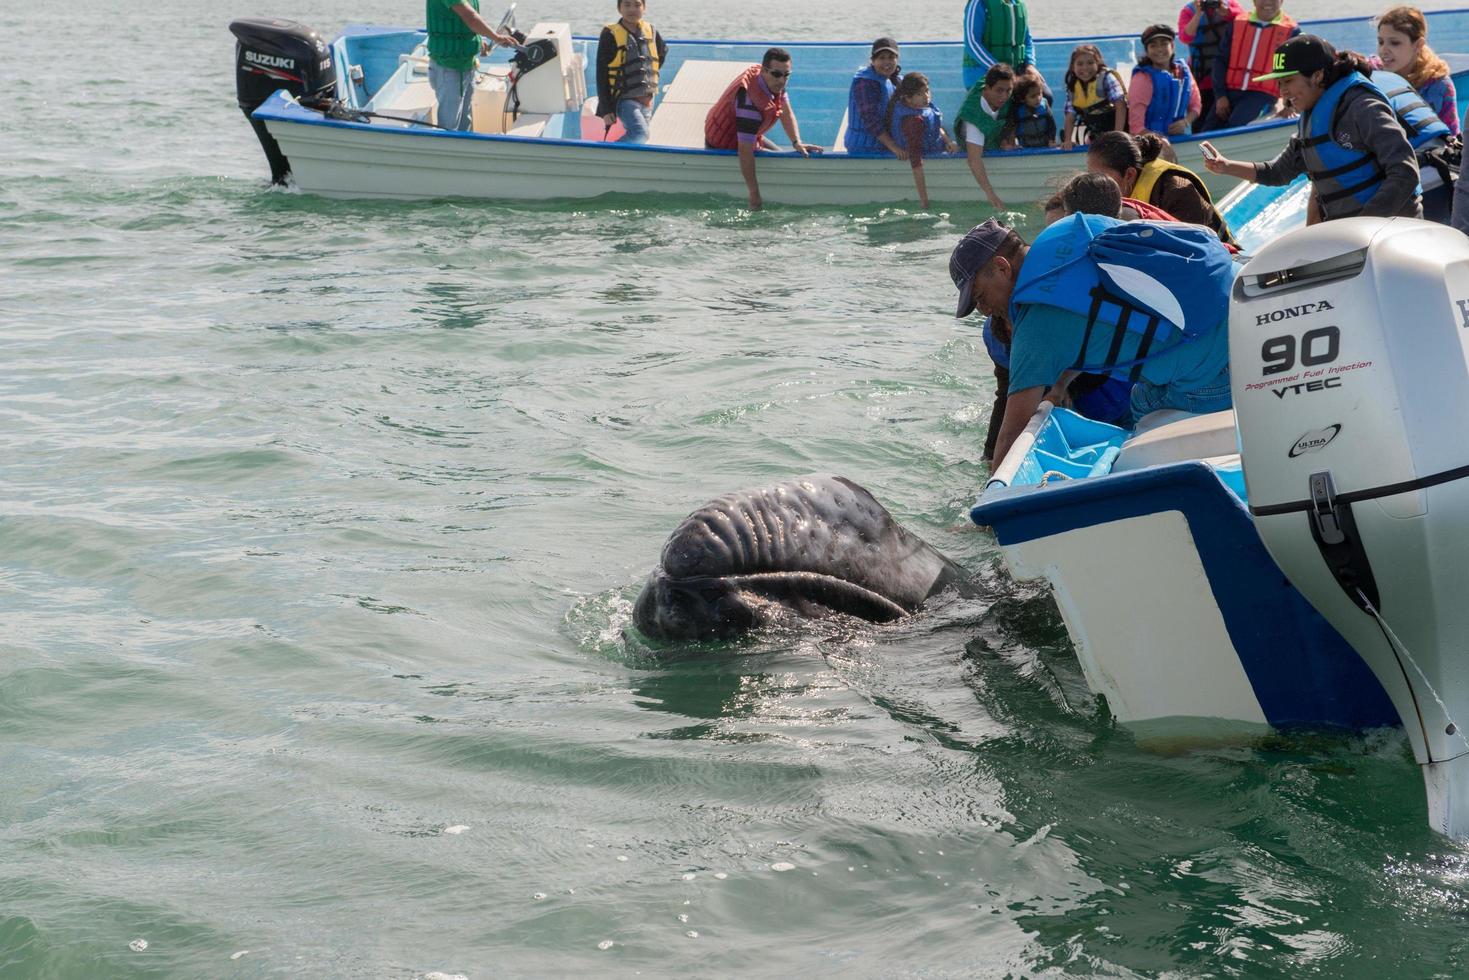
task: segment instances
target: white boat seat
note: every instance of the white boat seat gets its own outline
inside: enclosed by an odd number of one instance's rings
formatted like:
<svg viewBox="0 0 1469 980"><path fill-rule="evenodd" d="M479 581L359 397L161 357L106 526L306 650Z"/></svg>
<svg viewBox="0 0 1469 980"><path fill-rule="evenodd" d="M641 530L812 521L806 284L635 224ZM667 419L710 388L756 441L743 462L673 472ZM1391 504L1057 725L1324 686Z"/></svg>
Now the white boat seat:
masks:
<svg viewBox="0 0 1469 980"><path fill-rule="evenodd" d="M845 145L845 136L848 128L849 112L844 110L840 125L833 143L829 152L846 152Z"/></svg>
<svg viewBox="0 0 1469 980"><path fill-rule="evenodd" d="M704 145L704 122L709 110L732 81L751 64L745 61L711 61L691 60L683 63L655 107L650 127L649 144L703 149Z"/></svg>
<svg viewBox="0 0 1469 980"><path fill-rule="evenodd" d="M1132 436L1124 442L1112 469L1114 473L1165 463L1230 455L1238 452L1234 412L1230 410L1202 415L1192 414L1178 410L1161 410L1149 414L1140 421Z"/></svg>

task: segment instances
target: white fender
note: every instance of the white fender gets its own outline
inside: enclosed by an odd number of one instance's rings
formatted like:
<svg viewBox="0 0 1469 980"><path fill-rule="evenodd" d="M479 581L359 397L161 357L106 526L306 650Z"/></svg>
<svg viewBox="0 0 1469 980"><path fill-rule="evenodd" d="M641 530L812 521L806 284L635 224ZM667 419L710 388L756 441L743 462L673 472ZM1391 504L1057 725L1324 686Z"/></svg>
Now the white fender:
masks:
<svg viewBox="0 0 1469 980"><path fill-rule="evenodd" d="M1296 587L1359 652L1395 703L1424 774L1431 827L1454 838L1469 837L1469 435L1469 237L1446 226L1412 219L1352 218L1296 230L1265 246L1236 280L1229 317L1232 386L1250 508L1267 549Z"/></svg>

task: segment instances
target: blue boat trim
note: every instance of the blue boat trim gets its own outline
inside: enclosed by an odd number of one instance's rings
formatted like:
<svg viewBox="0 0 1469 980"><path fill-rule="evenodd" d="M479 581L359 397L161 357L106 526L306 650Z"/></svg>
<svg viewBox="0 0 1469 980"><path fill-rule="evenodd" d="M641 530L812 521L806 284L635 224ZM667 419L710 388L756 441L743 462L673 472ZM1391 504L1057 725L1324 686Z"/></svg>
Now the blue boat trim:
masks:
<svg viewBox="0 0 1469 980"><path fill-rule="evenodd" d="M1186 521L1227 632L1269 724L1281 727L1324 724L1356 729L1400 724L1398 715L1377 680L1358 655L1285 578L1263 546L1242 502L1228 489L1210 465L1197 461L1186 461L1091 479L1080 479L1040 488L1030 487L992 491L970 511L975 523L992 526L1001 544L1010 545L1084 528L1157 513L1180 512Z"/></svg>

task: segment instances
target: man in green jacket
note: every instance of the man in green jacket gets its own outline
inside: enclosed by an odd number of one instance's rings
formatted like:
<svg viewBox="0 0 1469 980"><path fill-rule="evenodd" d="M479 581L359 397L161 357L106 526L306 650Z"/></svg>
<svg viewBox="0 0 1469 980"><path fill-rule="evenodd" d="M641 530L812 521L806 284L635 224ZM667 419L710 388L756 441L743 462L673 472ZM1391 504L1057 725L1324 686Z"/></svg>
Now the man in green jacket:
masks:
<svg viewBox="0 0 1469 980"><path fill-rule="evenodd" d="M513 37L497 30L482 18L479 12L479 0L426 0L426 15L430 63L429 79L437 100L437 124L447 129L469 131L472 127L472 106L475 72L481 35L502 46L513 47L516 43Z"/></svg>

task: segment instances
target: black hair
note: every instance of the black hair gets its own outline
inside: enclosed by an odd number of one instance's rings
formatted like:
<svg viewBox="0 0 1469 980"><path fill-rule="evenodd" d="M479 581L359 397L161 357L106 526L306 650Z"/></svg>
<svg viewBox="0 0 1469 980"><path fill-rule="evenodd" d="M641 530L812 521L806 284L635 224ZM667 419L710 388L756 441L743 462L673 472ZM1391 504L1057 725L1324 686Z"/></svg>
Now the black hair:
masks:
<svg viewBox="0 0 1469 980"><path fill-rule="evenodd" d="M788 63L792 61L792 55L784 48L774 47L767 50L762 59L762 67L767 68L774 62L783 62Z"/></svg>
<svg viewBox="0 0 1469 980"><path fill-rule="evenodd" d="M929 81L926 75L915 71L902 76L896 85L893 97L889 99L885 112L883 122L883 132L889 132L896 105L902 100L929 86Z"/></svg>
<svg viewBox="0 0 1469 980"><path fill-rule="evenodd" d="M1092 172L1085 172L1076 175L1066 184L1061 193L1063 204L1068 213L1096 214L1114 218L1119 217L1122 200L1121 190L1115 181L1103 174Z"/></svg>
<svg viewBox="0 0 1469 980"><path fill-rule="evenodd" d="M1031 93L1043 91L1040 79L1032 75L1026 75L1015 79L1011 95L1012 102L1017 106L1025 102Z"/></svg>
<svg viewBox="0 0 1469 980"><path fill-rule="evenodd" d="M1003 80L1014 80L1016 76L1013 68L1008 63L997 62L988 69L983 79L983 87L988 88Z"/></svg>
<svg viewBox="0 0 1469 980"><path fill-rule="evenodd" d="M1130 134L1120 131L1111 131L1095 137L1088 147L1088 155L1097 157L1107 168L1123 175L1129 167L1139 171L1144 164L1137 143Z"/></svg>
<svg viewBox="0 0 1469 980"><path fill-rule="evenodd" d="M1155 132L1143 132L1132 137L1137 148L1142 165L1145 165L1161 157L1167 159L1172 155L1168 152L1170 145L1165 138Z"/></svg>
<svg viewBox="0 0 1469 980"><path fill-rule="evenodd" d="M1323 79L1323 87L1328 88L1334 83L1355 72L1370 77L1373 69L1367 58L1358 52L1343 50L1336 52L1335 59L1330 67L1326 69Z"/></svg>

